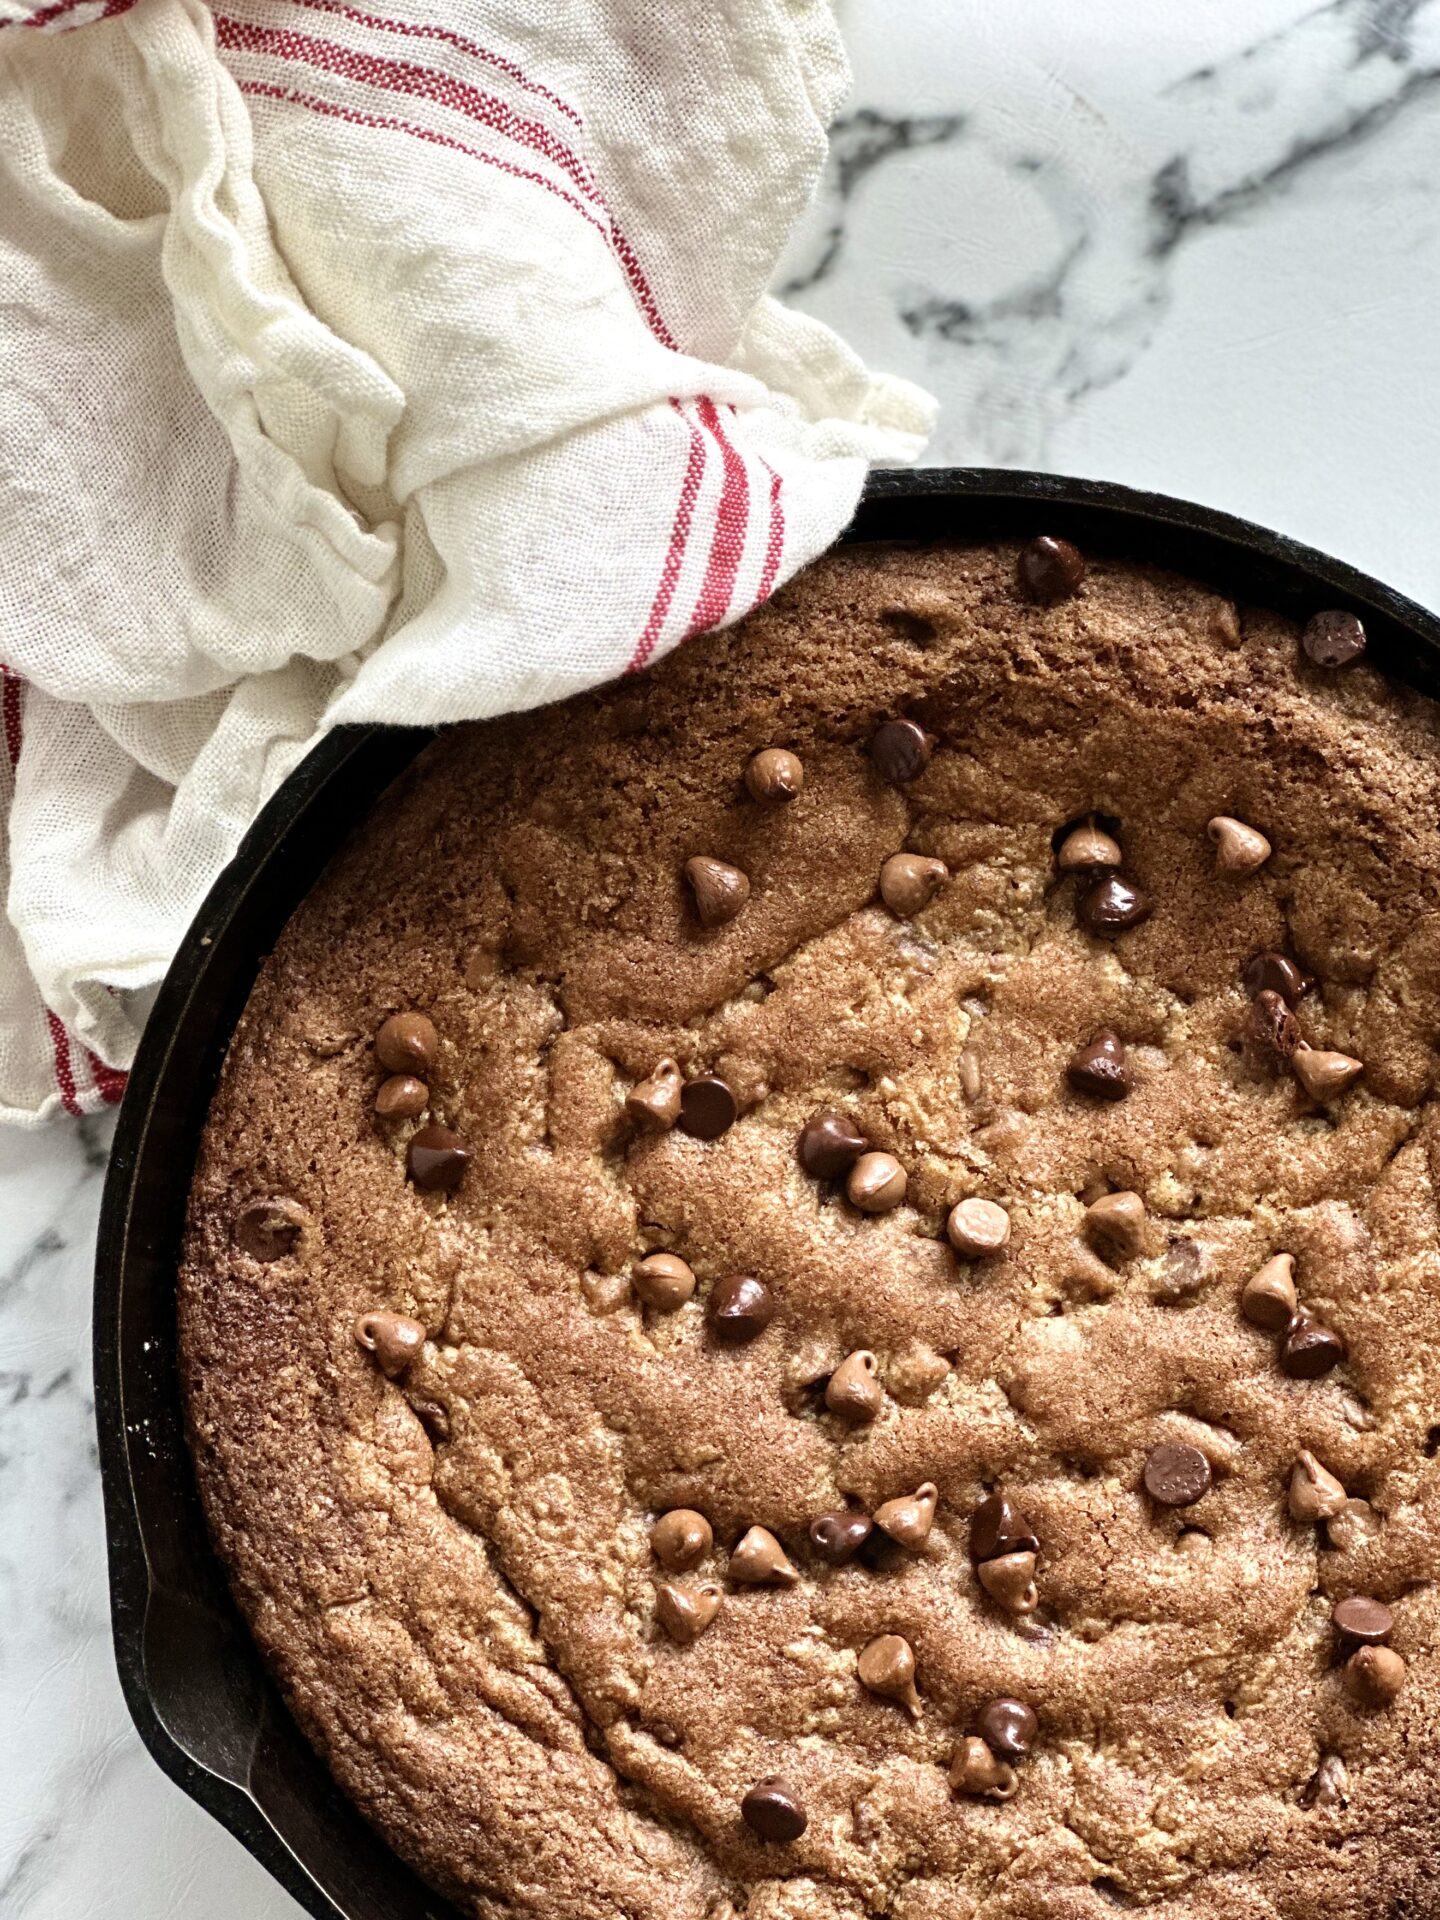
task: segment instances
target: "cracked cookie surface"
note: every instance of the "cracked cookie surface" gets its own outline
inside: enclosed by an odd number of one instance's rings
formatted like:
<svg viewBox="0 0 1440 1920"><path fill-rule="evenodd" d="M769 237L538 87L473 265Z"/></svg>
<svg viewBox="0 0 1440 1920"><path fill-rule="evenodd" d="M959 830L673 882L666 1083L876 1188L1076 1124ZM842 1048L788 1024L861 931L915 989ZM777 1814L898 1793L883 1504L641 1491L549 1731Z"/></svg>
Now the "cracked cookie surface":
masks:
<svg viewBox="0 0 1440 1920"><path fill-rule="evenodd" d="M1293 624L1145 567L1094 559L1079 594L1044 608L1016 595L1014 548L874 548L832 554L738 630L696 642L643 677L546 712L446 734L387 795L292 919L237 1029L200 1153L180 1294L182 1362L200 1490L239 1603L301 1723L370 1820L463 1911L575 1920L859 1920L1099 1920L1138 1907L1172 1920L1425 1920L1439 1913L1440 1625L1440 1123L1432 1097L1440 1031L1440 737L1434 708L1361 667L1327 675L1303 661ZM471 1153L454 1192L418 1192L404 1172L419 1113L376 1119L374 1032L400 1010L423 1009L439 1034L426 1111ZM1325 1106L1254 1056L1241 968L1269 950L1292 954L1317 982L1295 1009L1307 1043L1364 1060L1362 1080ZM1279 1251L1348 1356L1322 1379L1290 1379L1239 1304L1244 1283ZM818 1108L838 1108L908 1176L903 1204L869 1216L798 1164L796 1137ZM1055 836L1097 814L1154 910L1113 939L1083 929ZM675 1508L703 1514L714 1540L687 1578L723 1589L713 1620L687 1645L657 1622L653 1522ZM1385 1601L1409 1680L1383 1711L1359 1707L1341 1682L1330 1609L1356 1593ZM970 1565L969 1516L1002 1486L1039 1538L1035 1611L1003 1612ZM713 1141L640 1126L624 1101L665 1057L733 1089L741 1117ZM1040 1727L1006 1802L953 1794L946 1771L990 1701L1030 1704ZM826 1565L806 1538L816 1515L875 1508L932 1482L939 1504L924 1543ZM705 1315L716 1282L740 1272L764 1281L775 1315L745 1346L717 1345ZM1134 1081L1124 1101L1086 1099L1065 1077L1076 1048L1107 1028L1122 1037ZM1286 1492L1303 1451L1368 1509L1351 1525L1293 1519ZM740 1820L742 1797L771 1774L793 1784L809 1816L799 1839L762 1842ZM903 715L934 738L929 764L903 787L882 781L866 748L879 722ZM392 1380L355 1340L356 1317L386 1311L423 1324L424 1350ZM913 1649L919 1715L859 1683L859 1654L891 1634ZM1211 1477L1182 1509L1146 1496L1146 1460L1163 1446L1200 1449ZM900 851L943 862L949 876L906 918L879 899L881 865ZM749 878L744 910L706 930L683 871L700 856ZM1009 1242L970 1260L945 1239L949 1210L973 1196L1005 1208ZM738 1584L728 1556L752 1525L773 1533L801 1576L791 1585ZM678 1255L698 1284L673 1312L643 1305L629 1276L652 1250ZM827 1380L853 1354L874 1354L879 1410L859 1423L826 1406ZM780 808L746 794L749 756L774 745L800 756L804 790ZM1274 853L1244 878L1216 873L1215 816L1261 828ZM1124 1238L1085 1225L1104 1195L1127 1195Z"/></svg>

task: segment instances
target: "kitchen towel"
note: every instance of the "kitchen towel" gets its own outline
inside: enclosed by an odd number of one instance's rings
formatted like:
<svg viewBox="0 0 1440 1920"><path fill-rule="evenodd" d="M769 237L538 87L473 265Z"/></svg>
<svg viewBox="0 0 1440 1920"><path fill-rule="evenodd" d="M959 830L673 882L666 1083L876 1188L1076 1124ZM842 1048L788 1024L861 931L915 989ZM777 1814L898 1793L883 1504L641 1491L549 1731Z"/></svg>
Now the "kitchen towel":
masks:
<svg viewBox="0 0 1440 1920"><path fill-rule="evenodd" d="M4 923L0 925L0 1117L28 1122L118 1099L141 1025L137 991L157 981L201 898L260 806L326 728L342 721L444 722L532 706L643 666L693 634L738 619L832 540L852 513L867 463L915 458L929 425L930 403L907 383L871 376L832 333L765 294L778 254L816 181L846 70L833 18L822 0L232 0L0 0L0 621Z"/></svg>

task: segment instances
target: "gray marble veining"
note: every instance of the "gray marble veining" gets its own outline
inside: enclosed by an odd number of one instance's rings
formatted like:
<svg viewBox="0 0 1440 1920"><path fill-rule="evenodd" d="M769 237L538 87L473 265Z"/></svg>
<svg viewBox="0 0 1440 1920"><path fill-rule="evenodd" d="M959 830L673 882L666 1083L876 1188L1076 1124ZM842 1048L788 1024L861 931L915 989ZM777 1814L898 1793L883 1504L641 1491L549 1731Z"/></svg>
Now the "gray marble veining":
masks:
<svg viewBox="0 0 1440 1920"><path fill-rule="evenodd" d="M1355 560L1433 604L1440 604L1440 548L1431 525L1440 461L1440 192L1440 0L1227 0L1161 11L1133 0L1031 0L1021 9L976 0L853 0L841 10L857 73L823 189L792 245L780 280L789 297L842 329L871 364L910 374L943 400L935 460L1039 465L1130 480L1252 514ZM130 1730L111 1665L89 1378L90 1265L106 1132L92 1123L0 1138L0 1726L0 1914L24 1920L280 1920L298 1910L239 1849L161 1777Z"/></svg>

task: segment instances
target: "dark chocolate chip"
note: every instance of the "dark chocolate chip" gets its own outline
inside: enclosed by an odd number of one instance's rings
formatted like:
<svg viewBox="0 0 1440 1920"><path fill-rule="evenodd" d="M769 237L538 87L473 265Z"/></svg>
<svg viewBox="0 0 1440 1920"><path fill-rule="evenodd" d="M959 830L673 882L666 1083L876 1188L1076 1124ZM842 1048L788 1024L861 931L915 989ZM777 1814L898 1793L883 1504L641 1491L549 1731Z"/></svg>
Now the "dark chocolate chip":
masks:
<svg viewBox="0 0 1440 1920"><path fill-rule="evenodd" d="M741 1811L745 1823L760 1839L774 1843L789 1843L800 1837L806 1830L808 1819L799 1795L791 1785L780 1776L770 1776L756 1783L743 1797Z"/></svg>
<svg viewBox="0 0 1440 1920"><path fill-rule="evenodd" d="M1099 937L1113 938L1145 921L1153 911L1153 904L1144 890L1118 873L1110 872L1078 894L1076 905L1077 918L1085 929Z"/></svg>
<svg viewBox="0 0 1440 1920"><path fill-rule="evenodd" d="M748 1343L758 1337L770 1323L776 1310L773 1295L765 1283L751 1276L737 1274L725 1277L716 1282L709 1299L708 1316L714 1336L726 1344L736 1345Z"/></svg>
<svg viewBox="0 0 1440 1920"><path fill-rule="evenodd" d="M1346 1343L1339 1334L1315 1321L1302 1310L1293 1316L1286 1330L1280 1349L1280 1367L1288 1377L1299 1379L1317 1379L1328 1373L1346 1357Z"/></svg>
<svg viewBox="0 0 1440 1920"><path fill-rule="evenodd" d="M1086 563L1082 554L1071 542L1061 538L1042 536L1029 541L1021 550L1018 561L1017 576L1021 592L1028 599L1046 606L1075 594L1085 577Z"/></svg>
<svg viewBox="0 0 1440 1920"><path fill-rule="evenodd" d="M737 1117L738 1107L734 1093L725 1081L715 1076L700 1076L685 1083L681 1093L679 1126L681 1130L695 1138L706 1141L714 1140L727 1131Z"/></svg>
<svg viewBox="0 0 1440 1920"><path fill-rule="evenodd" d="M809 1525L809 1540L818 1558L832 1566L844 1565L863 1547L873 1532L873 1523L867 1515L853 1510L839 1510L817 1516Z"/></svg>
<svg viewBox="0 0 1440 1920"><path fill-rule="evenodd" d="M252 1200L237 1213L233 1227L233 1238L242 1251L261 1262L270 1263L288 1256L296 1250L307 1217L303 1207L285 1196Z"/></svg>
<svg viewBox="0 0 1440 1920"><path fill-rule="evenodd" d="M1362 1645L1379 1645L1387 1641L1393 1629L1394 1621L1390 1608L1373 1597L1357 1595L1341 1599L1332 1609L1332 1623L1346 1652Z"/></svg>
<svg viewBox="0 0 1440 1920"><path fill-rule="evenodd" d="M1017 1552L1039 1552L1039 1542L1028 1523L1005 1494L998 1492L987 1497L972 1515L970 1534L970 1556L975 1565Z"/></svg>
<svg viewBox="0 0 1440 1920"><path fill-rule="evenodd" d="M1075 1052L1067 1067L1067 1079L1076 1090L1109 1101L1124 1100L1132 1089L1132 1077L1124 1045L1112 1029L1103 1029Z"/></svg>
<svg viewBox="0 0 1440 1920"><path fill-rule="evenodd" d="M797 1141L797 1154L802 1167L809 1175L824 1179L835 1179L848 1172L869 1143L850 1118L831 1110L821 1110L812 1116L802 1129Z"/></svg>
<svg viewBox="0 0 1440 1920"><path fill-rule="evenodd" d="M893 785L908 784L923 772L931 757L931 745L923 729L911 720L891 720L880 724L871 740L870 751L874 765L883 779Z"/></svg>
<svg viewBox="0 0 1440 1920"><path fill-rule="evenodd" d="M1201 1450L1189 1444L1163 1444L1151 1449L1145 1464L1143 1476L1145 1490L1156 1504L1168 1508L1181 1508L1196 1504L1210 1488L1213 1479L1210 1463Z"/></svg>
<svg viewBox="0 0 1440 1920"><path fill-rule="evenodd" d="M979 1733L988 1746L1003 1759L1013 1762L1023 1759L1029 1752L1038 1731L1038 1720L1033 1710L1024 1702L1011 1697L1000 1697L990 1701L982 1711L979 1720Z"/></svg>
<svg viewBox="0 0 1440 1920"><path fill-rule="evenodd" d="M407 1171L415 1187L423 1191L450 1192L460 1184L469 1162L470 1152L460 1136L448 1128L432 1124L421 1128L410 1140L407 1152Z"/></svg>
<svg viewBox="0 0 1440 1920"><path fill-rule="evenodd" d="M1311 983L1300 967L1284 954L1268 950L1256 955L1242 968L1241 979L1242 990L1252 999L1267 990L1279 994L1289 1007L1293 1008L1308 989Z"/></svg>
<svg viewBox="0 0 1440 1920"><path fill-rule="evenodd" d="M1300 1046L1302 1037L1298 1022L1280 992L1267 988L1257 993L1252 1004L1251 1015L1251 1031L1267 1060L1277 1066L1289 1061Z"/></svg>
<svg viewBox="0 0 1440 1920"><path fill-rule="evenodd" d="M1325 668L1337 668L1349 665L1360 659L1366 651L1367 637L1363 624L1355 614L1339 610L1321 611L1311 617L1302 633L1302 645L1305 655L1313 664Z"/></svg>

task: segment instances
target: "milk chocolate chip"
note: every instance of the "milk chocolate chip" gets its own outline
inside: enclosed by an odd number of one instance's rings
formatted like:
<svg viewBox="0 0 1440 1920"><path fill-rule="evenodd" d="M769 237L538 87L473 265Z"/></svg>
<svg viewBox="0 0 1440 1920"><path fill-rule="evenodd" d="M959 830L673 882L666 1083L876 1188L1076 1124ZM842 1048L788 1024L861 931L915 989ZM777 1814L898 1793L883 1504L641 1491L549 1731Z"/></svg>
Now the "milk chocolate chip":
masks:
<svg viewBox="0 0 1440 1920"><path fill-rule="evenodd" d="M984 1590L1008 1613L1023 1615L1033 1612L1038 1604L1038 1590L1035 1583L1036 1555L1033 1551L1018 1551L983 1560L977 1567L977 1576Z"/></svg>
<svg viewBox="0 0 1440 1920"><path fill-rule="evenodd" d="M1313 1100L1325 1104L1337 1099L1360 1077L1364 1070L1362 1062L1341 1052L1302 1046L1292 1054L1291 1064L1296 1077Z"/></svg>
<svg viewBox="0 0 1440 1920"><path fill-rule="evenodd" d="M803 766L798 756L787 749L771 747L760 750L750 759L745 772L745 785L752 798L765 805L786 805L798 797L802 789L804 780Z"/></svg>
<svg viewBox="0 0 1440 1920"><path fill-rule="evenodd" d="M410 1074L395 1074L383 1080L377 1090L374 1100L374 1110L381 1118L414 1118L423 1112L429 1101L429 1089L424 1081Z"/></svg>
<svg viewBox="0 0 1440 1920"><path fill-rule="evenodd" d="M1362 657L1366 650L1367 638L1363 623L1354 614L1339 610L1326 610L1311 616L1303 631L1301 644L1306 657L1316 666L1333 669L1351 665Z"/></svg>
<svg viewBox="0 0 1440 1920"><path fill-rule="evenodd" d="M271 1197L249 1201L236 1215L232 1229L234 1240L242 1251L258 1261L268 1264L287 1257L296 1251L307 1217L305 1210L289 1197Z"/></svg>
<svg viewBox="0 0 1440 1920"><path fill-rule="evenodd" d="M808 1531L811 1545L817 1556L828 1565L839 1566L849 1561L873 1534L873 1523L867 1515L854 1510L839 1510L817 1516L811 1521Z"/></svg>
<svg viewBox="0 0 1440 1920"><path fill-rule="evenodd" d="M432 1021L423 1013L408 1011L394 1014L384 1021L375 1034L374 1051L379 1064L390 1074L412 1074L423 1078L433 1064L438 1043L437 1031Z"/></svg>
<svg viewBox="0 0 1440 1920"><path fill-rule="evenodd" d="M1076 916L1084 929L1101 938L1114 938L1147 920L1153 910L1152 902L1143 889L1115 873L1110 873L1095 882L1079 894L1076 901Z"/></svg>
<svg viewBox="0 0 1440 1920"><path fill-rule="evenodd" d="M1048 606L1072 596L1083 582L1087 565L1079 549L1062 537L1040 536L1028 542L1020 551L1017 566L1017 580L1022 595L1030 601Z"/></svg>
<svg viewBox="0 0 1440 1920"><path fill-rule="evenodd" d="M1380 1516L1368 1501L1358 1498L1351 1498L1346 1500L1339 1512L1327 1522L1326 1531L1329 1544L1335 1550L1347 1553L1360 1551L1379 1534L1381 1525Z"/></svg>
<svg viewBox="0 0 1440 1920"><path fill-rule="evenodd" d="M1075 826L1066 836L1056 852L1057 869L1062 873L1100 871L1120 867L1123 856L1121 846L1111 835L1091 822Z"/></svg>
<svg viewBox="0 0 1440 1920"><path fill-rule="evenodd" d="M732 1090L725 1081L715 1076L703 1075L685 1082L681 1095L679 1124L682 1131L702 1141L711 1141L721 1136L734 1122L738 1113L738 1104Z"/></svg>
<svg viewBox="0 0 1440 1920"><path fill-rule="evenodd" d="M414 1186L421 1191L451 1192L461 1183L470 1160L470 1151L458 1134L442 1126L431 1124L420 1129L412 1137L407 1148L407 1171Z"/></svg>
<svg viewBox="0 0 1440 1920"><path fill-rule="evenodd" d="M1109 1101L1118 1101L1127 1098L1132 1088L1132 1077L1124 1044L1113 1030L1103 1029L1075 1052L1067 1067L1067 1078L1071 1086L1081 1093Z"/></svg>
<svg viewBox="0 0 1440 1920"><path fill-rule="evenodd" d="M695 1292L697 1278L688 1263L671 1252L656 1252L647 1256L637 1264L632 1277L633 1289L644 1305L661 1312L673 1312L688 1302Z"/></svg>
<svg viewBox="0 0 1440 1920"><path fill-rule="evenodd" d="M1085 1232L1094 1246L1121 1258L1129 1258L1139 1253L1144 1245L1146 1217L1144 1204L1139 1195L1129 1190L1101 1196L1087 1208L1084 1218Z"/></svg>
<svg viewBox="0 0 1440 1920"><path fill-rule="evenodd" d="M898 1701L916 1719L921 1718L922 1706L915 1684L916 1664L913 1648L904 1637L892 1633L879 1636L869 1642L858 1657L857 1670L861 1683L872 1693Z"/></svg>
<svg viewBox="0 0 1440 1920"><path fill-rule="evenodd" d="M1207 1456L1191 1444L1167 1444L1154 1447L1147 1456L1143 1477L1145 1490L1157 1505L1168 1508L1185 1508L1198 1502L1211 1487L1212 1471Z"/></svg>
<svg viewBox="0 0 1440 1920"><path fill-rule="evenodd" d="M658 1061L650 1074L633 1087L626 1100L626 1110L630 1117L646 1127L661 1131L672 1128L681 1114L683 1082L679 1067L673 1059L665 1057Z"/></svg>
<svg viewBox="0 0 1440 1920"><path fill-rule="evenodd" d="M741 912L749 900L751 890L749 878L740 869L709 856L694 856L685 862L684 875L692 891L696 915L705 928L712 929L728 923Z"/></svg>
<svg viewBox="0 0 1440 1920"><path fill-rule="evenodd" d="M1346 1504L1347 1494L1343 1485L1309 1450L1302 1450L1292 1470L1287 1497L1288 1511L1293 1518L1303 1524L1313 1524L1322 1520L1328 1521L1340 1513Z"/></svg>
<svg viewBox="0 0 1440 1920"><path fill-rule="evenodd" d="M1406 1663L1390 1647L1367 1645L1359 1648L1346 1663L1343 1672L1345 1688L1357 1705L1368 1708L1377 1708L1391 1705L1402 1689L1406 1674Z"/></svg>
<svg viewBox="0 0 1440 1920"><path fill-rule="evenodd" d="M359 1345L373 1355L382 1372L388 1377L395 1378L408 1367L422 1350L426 1337L425 1326L415 1319L383 1310L373 1310L358 1317L353 1326L354 1337Z"/></svg>
<svg viewBox="0 0 1440 1920"><path fill-rule="evenodd" d="M825 1391L825 1403L828 1408L850 1422L860 1424L872 1421L884 1405L884 1391L877 1377L877 1362L875 1354L867 1350L860 1350L848 1356L831 1376Z"/></svg>
<svg viewBox="0 0 1440 1920"><path fill-rule="evenodd" d="M797 1139L797 1154L801 1165L808 1174L823 1179L834 1179L847 1172L867 1146L865 1137L848 1117L831 1110L820 1110L808 1120Z"/></svg>
<svg viewBox="0 0 1440 1920"><path fill-rule="evenodd" d="M1038 1732L1038 1721L1034 1712L1026 1703L1011 1697L1000 1697L990 1701L982 1711L979 1720L980 1734L990 1748L1003 1759L1013 1763L1022 1760L1029 1752Z"/></svg>
<svg viewBox="0 0 1440 1920"><path fill-rule="evenodd" d="M846 1190L850 1202L863 1212L876 1214L892 1210L904 1201L907 1185L907 1176L897 1160L887 1152L870 1151L861 1155L850 1170Z"/></svg>
<svg viewBox="0 0 1440 1920"><path fill-rule="evenodd" d="M1347 1351L1346 1344L1339 1334L1317 1322L1302 1310L1293 1316L1286 1330L1280 1349L1280 1367L1289 1378L1312 1380L1322 1377L1343 1361Z"/></svg>
<svg viewBox="0 0 1440 1920"><path fill-rule="evenodd" d="M977 1736L966 1736L959 1742L948 1777L954 1791L1007 1801L1016 1791L1018 1781L1014 1768L994 1754L985 1740Z"/></svg>
<svg viewBox="0 0 1440 1920"><path fill-rule="evenodd" d="M877 771L886 782L893 785L909 784L923 772L931 757L931 744L923 729L911 720L891 720L881 724L873 735L870 745L870 754Z"/></svg>
<svg viewBox="0 0 1440 1920"><path fill-rule="evenodd" d="M778 1540L769 1530L759 1526L751 1526L731 1553L728 1569L730 1578L749 1584L772 1584L793 1585L801 1578Z"/></svg>
<svg viewBox="0 0 1440 1920"><path fill-rule="evenodd" d="M1214 816L1207 824L1207 832L1214 846L1217 872L1230 877L1241 878L1254 874L1270 857L1273 850L1268 838L1235 817Z"/></svg>
<svg viewBox="0 0 1440 1920"><path fill-rule="evenodd" d="M925 1482L911 1495L901 1496L883 1503L874 1511L874 1524L900 1545L913 1550L923 1545L932 1528L938 1502L938 1489L933 1483Z"/></svg>
<svg viewBox="0 0 1440 1920"><path fill-rule="evenodd" d="M984 1198L972 1197L958 1203L949 1214L946 1231L952 1247L965 1260L978 1260L993 1255L1008 1245L1011 1233L1010 1219L1004 1208Z"/></svg>
<svg viewBox="0 0 1440 1920"><path fill-rule="evenodd" d="M1039 1541L1008 1496L998 1492L987 1497L976 1510L971 1520L970 1551L972 1562L977 1565L1001 1556L1019 1552L1039 1553Z"/></svg>
<svg viewBox="0 0 1440 1920"><path fill-rule="evenodd" d="M660 1583L655 1590L656 1617L670 1638L682 1645L691 1645L713 1623L722 1602L723 1590L717 1582L677 1582Z"/></svg>
<svg viewBox="0 0 1440 1920"><path fill-rule="evenodd" d="M798 1839L806 1830L808 1818L799 1794L791 1784L780 1776L768 1776L749 1789L742 1799L741 1808L743 1821L760 1839L770 1843L785 1844Z"/></svg>
<svg viewBox="0 0 1440 1920"><path fill-rule="evenodd" d="M717 1339L728 1345L746 1344L759 1336L771 1322L775 1311L774 1297L766 1284L750 1275L729 1275L717 1281L710 1295L708 1313L711 1330Z"/></svg>
<svg viewBox="0 0 1440 1920"><path fill-rule="evenodd" d="M1252 1324L1273 1331L1278 1331L1288 1326L1297 1309L1298 1298L1293 1276L1294 1258L1288 1253L1277 1253L1266 1261L1246 1283L1241 1296L1241 1310Z"/></svg>
<svg viewBox="0 0 1440 1920"><path fill-rule="evenodd" d="M939 887L948 877L948 869L941 860L908 853L898 853L886 859L880 870L879 887L882 900L889 910L900 918L913 917L929 905Z"/></svg>
<svg viewBox="0 0 1440 1920"><path fill-rule="evenodd" d="M670 1510L661 1516L651 1529L650 1540L652 1551L668 1571L689 1571L709 1553L714 1542L710 1524L703 1514L691 1509L680 1508Z"/></svg>

